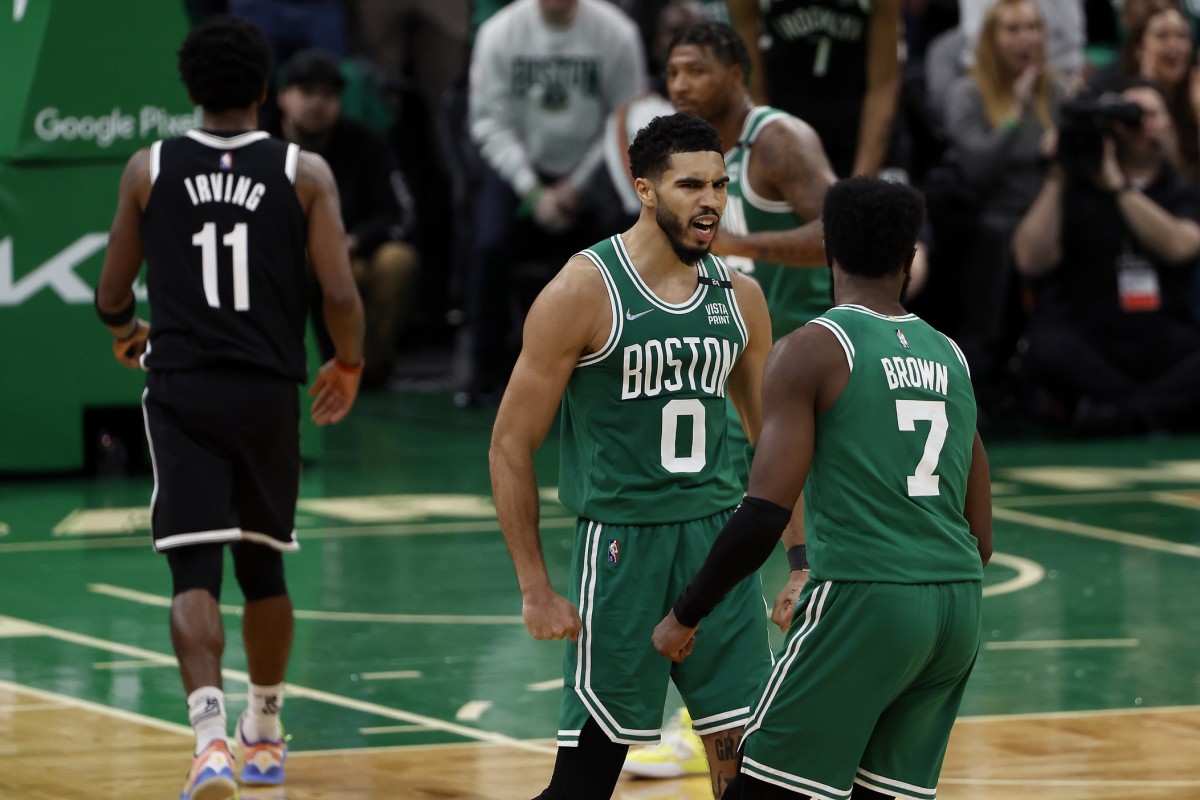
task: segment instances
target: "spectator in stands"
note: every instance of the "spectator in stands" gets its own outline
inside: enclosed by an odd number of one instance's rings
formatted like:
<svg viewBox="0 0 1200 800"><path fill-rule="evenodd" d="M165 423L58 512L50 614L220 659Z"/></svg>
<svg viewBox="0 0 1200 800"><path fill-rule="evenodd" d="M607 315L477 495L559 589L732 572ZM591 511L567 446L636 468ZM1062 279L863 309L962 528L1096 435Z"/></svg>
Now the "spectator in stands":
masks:
<svg viewBox="0 0 1200 800"><path fill-rule="evenodd" d="M1200 111L1200 98L1193 99L1191 89L1191 72L1193 45L1191 26L1179 10L1169 7L1159 7L1135 22L1122 48L1118 63L1120 80L1138 77L1154 82L1162 89L1178 134L1178 166L1185 178L1200 182L1200 129L1197 124L1197 116Z"/></svg>
<svg viewBox="0 0 1200 800"><path fill-rule="evenodd" d="M228 0L228 13L250 21L262 30L269 40L277 64L283 64L295 53L302 49L321 48L341 57L347 53L347 41L345 13L340 0Z"/></svg>
<svg viewBox="0 0 1200 800"><path fill-rule="evenodd" d="M964 0L961 6L962 18L960 25L939 35L929 45L925 55L926 103L930 116L938 127L945 127L945 99L952 84L967 74L974 62L976 47L988 10L994 5L994 0ZM1084 15L1079 0L1035 0L1041 13L1045 61L1059 76L1064 85L1075 85L1075 81L1082 81L1084 73ZM1154 0L1168 3L1174 0Z"/></svg>
<svg viewBox="0 0 1200 800"><path fill-rule="evenodd" d="M499 392L511 369L515 348L510 340L509 295L514 265L533 259L556 268L574 252L613 232L597 230L582 186L603 160L603 126L609 113L641 92L646 79L644 57L637 28L620 10L603 0L518 0L498 11L480 27L471 63L470 128L488 166L477 199L474 248L466 286L466 333L470 375L459 403L474 404Z"/></svg>
<svg viewBox="0 0 1200 800"><path fill-rule="evenodd" d="M468 59L471 9L469 0L354 0L359 34L366 54L389 78L398 78L411 72L429 113L437 112L445 91L457 82L464 72Z"/></svg>
<svg viewBox="0 0 1200 800"><path fill-rule="evenodd" d="M367 328L364 349L363 389L382 387L390 376L400 330L410 310L417 268L416 251L406 241L415 228L415 208L403 175L395 165L389 149L378 134L341 114L341 92L344 82L337 60L329 51L307 50L295 54L284 66L278 101L282 116L280 132L284 138L324 157L331 167L338 189L352 267L363 300ZM314 306L321 346L328 349L328 338L319 320L319 306Z"/></svg>
<svg viewBox="0 0 1200 800"><path fill-rule="evenodd" d="M1037 0L1043 22L1043 36L1046 62L1061 75L1073 75L1084 66L1085 23L1084 0ZM984 29L985 20L994 4L993 0L960 0L960 26L964 34L963 64L968 67L972 65L977 51L976 44Z"/></svg>
<svg viewBox="0 0 1200 800"><path fill-rule="evenodd" d="M1113 434L1194 426L1200 402L1200 330L1187 304L1200 250L1200 190L1182 181L1167 157L1174 134L1163 94L1154 84L1141 80L1120 95L1143 108L1142 123L1135 128L1117 124L1106 137L1099 169L1070 159L1053 167L1033 206L1018 225L1013 242L1013 255L1019 272L1039 281L1037 303L1029 329L1024 364L1032 381L1059 399L1074 404L1073 424L1080 434Z"/></svg>
<svg viewBox="0 0 1200 800"><path fill-rule="evenodd" d="M900 39L900 2L847 3L842 0L778 0L760 9L760 0L727 0L733 25L746 45L751 58L750 93L759 102L766 100L806 122L816 130L837 176L876 175L884 165L891 141L900 85L899 45ZM770 45L760 49L760 38ZM767 81L764 89L757 76Z"/></svg>
<svg viewBox="0 0 1200 800"><path fill-rule="evenodd" d="M675 110L667 96L665 73L671 42L678 34L705 17L704 9L712 6L702 6L692 0L671 0L659 10L650 39L649 60L650 70L649 84L646 91L616 109L606 121L604 154L607 178L616 196L626 227L635 221L641 206L629 168L628 148L638 132L655 117L673 114Z"/></svg>
<svg viewBox="0 0 1200 800"><path fill-rule="evenodd" d="M971 73L952 85L946 104L946 131L950 144L949 156L958 167L959 176L978 200L976 228L947 278L950 285L949 303L960 317L951 329L967 357L981 402L986 406L992 384L1002 381L1002 370L1015 346L1019 305L1008 245L1015 227L1037 195L1044 178L1044 142L1052 128L1063 93L1053 71L1046 66L1043 18L1034 0L996 0L989 9L982 26Z"/></svg>

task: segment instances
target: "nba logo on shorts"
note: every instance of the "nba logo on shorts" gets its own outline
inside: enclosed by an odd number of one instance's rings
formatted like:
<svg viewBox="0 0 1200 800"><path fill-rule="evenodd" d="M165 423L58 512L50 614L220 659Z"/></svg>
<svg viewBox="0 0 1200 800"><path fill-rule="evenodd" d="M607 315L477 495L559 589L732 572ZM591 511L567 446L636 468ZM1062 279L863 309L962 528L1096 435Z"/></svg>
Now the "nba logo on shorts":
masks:
<svg viewBox="0 0 1200 800"><path fill-rule="evenodd" d="M619 557L619 551L620 547L619 540L610 540L607 553L607 559L609 564L617 564Z"/></svg>
<svg viewBox="0 0 1200 800"><path fill-rule="evenodd" d="M910 346L906 339L901 329L896 329L895 332L898 339L900 343L905 349L909 349Z"/></svg>

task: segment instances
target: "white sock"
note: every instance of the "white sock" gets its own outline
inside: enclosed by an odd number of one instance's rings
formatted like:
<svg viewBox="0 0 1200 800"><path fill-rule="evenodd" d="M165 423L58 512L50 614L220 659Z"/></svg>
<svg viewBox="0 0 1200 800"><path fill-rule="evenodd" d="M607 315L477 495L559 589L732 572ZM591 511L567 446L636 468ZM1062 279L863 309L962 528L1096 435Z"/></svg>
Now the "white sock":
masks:
<svg viewBox="0 0 1200 800"><path fill-rule="evenodd" d="M205 686L197 689L188 696L187 701L190 722L196 734L196 754L200 753L214 741L226 739L226 712L223 691L215 686Z"/></svg>
<svg viewBox="0 0 1200 800"><path fill-rule="evenodd" d="M275 741L281 740L282 732L280 721L280 712L284 703L284 683L265 686L249 684L248 691L248 707L242 722L243 733L250 743L266 740Z"/></svg>

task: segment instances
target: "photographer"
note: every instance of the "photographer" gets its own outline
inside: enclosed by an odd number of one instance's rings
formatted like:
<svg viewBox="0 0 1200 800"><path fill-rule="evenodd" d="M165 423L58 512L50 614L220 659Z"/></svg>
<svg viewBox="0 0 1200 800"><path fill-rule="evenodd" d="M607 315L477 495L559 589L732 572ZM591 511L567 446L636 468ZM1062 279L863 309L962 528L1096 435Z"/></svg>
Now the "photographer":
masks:
<svg viewBox="0 0 1200 800"><path fill-rule="evenodd" d="M1186 301L1200 251L1200 192L1182 181L1172 163L1174 133L1163 94L1149 82L1134 82L1120 97L1140 108L1141 118L1126 104L1071 120L1068 107L1060 135L1059 156L1034 204L1017 226L1012 245L1017 270L1027 278L1038 279L1038 301L1028 333L1024 366L1032 380L1063 400L1075 402L1073 424L1080 434L1117 434L1180 428L1196 424L1194 411L1200 404L1200 334ZM1090 134L1098 146L1087 146Z"/></svg>

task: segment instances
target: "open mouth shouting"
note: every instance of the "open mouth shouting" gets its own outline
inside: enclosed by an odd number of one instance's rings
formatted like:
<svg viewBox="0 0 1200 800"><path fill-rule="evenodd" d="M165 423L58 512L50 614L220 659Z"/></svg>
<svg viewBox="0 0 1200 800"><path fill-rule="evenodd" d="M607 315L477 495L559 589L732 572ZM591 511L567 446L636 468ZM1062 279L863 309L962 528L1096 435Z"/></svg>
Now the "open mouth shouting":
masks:
<svg viewBox="0 0 1200 800"><path fill-rule="evenodd" d="M706 243L710 243L715 235L719 221L719 215L712 213L700 215L692 218L691 223L692 229L700 240Z"/></svg>

